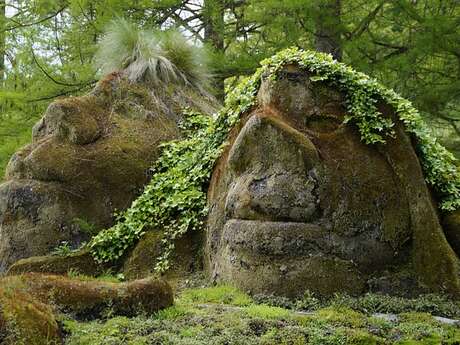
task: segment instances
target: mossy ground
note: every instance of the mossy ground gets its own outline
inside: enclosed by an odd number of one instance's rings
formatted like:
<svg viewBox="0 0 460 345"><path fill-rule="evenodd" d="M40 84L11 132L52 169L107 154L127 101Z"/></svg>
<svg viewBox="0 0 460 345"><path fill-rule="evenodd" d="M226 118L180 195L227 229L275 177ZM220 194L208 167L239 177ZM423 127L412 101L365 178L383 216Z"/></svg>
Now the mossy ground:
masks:
<svg viewBox="0 0 460 345"><path fill-rule="evenodd" d="M246 345L257 344L271 345L294 344L421 344L460 344L460 326L443 324L424 311L435 311L437 315L460 316L460 303L434 296L425 296L416 300L409 300L371 295L356 299L339 296L327 301L321 301L308 294L302 301L290 302L281 299L267 298L252 298L232 287L219 286L210 288L186 289L179 293L175 305L152 316L139 316L134 318L118 317L102 321L85 322L65 321L64 326L68 334L65 345L122 344L140 345L163 344L207 344L242 344ZM373 316L377 311L398 312L398 320L393 321ZM304 308L311 308L316 310L310 313L300 312ZM278 306L280 304L297 309L290 309Z"/></svg>

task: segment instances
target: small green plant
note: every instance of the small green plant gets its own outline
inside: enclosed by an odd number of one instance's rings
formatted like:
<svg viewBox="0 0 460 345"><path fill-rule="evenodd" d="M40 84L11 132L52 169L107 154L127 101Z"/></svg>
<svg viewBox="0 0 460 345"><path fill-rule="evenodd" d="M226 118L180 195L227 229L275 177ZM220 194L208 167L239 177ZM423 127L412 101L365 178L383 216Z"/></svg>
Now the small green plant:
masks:
<svg viewBox="0 0 460 345"><path fill-rule="evenodd" d="M346 325L352 327L363 327L365 324L365 316L359 312L358 312L346 307L329 307L318 310L314 317L319 320L326 320L330 323L335 323L341 325Z"/></svg>
<svg viewBox="0 0 460 345"><path fill-rule="evenodd" d="M60 245L54 248L51 254L53 255L65 257L70 256L68 255L72 254L73 250L70 245L67 241L62 241Z"/></svg>
<svg viewBox="0 0 460 345"><path fill-rule="evenodd" d="M81 277L81 274L78 269L74 268L70 268L67 272L67 276L72 279L76 279Z"/></svg>
<svg viewBox="0 0 460 345"><path fill-rule="evenodd" d="M246 314L253 318L270 319L285 319L289 318L291 314L288 310L279 307L275 307L261 304L262 305L251 305L245 308Z"/></svg>
<svg viewBox="0 0 460 345"><path fill-rule="evenodd" d="M180 301L182 303L204 303L229 304L239 306L246 306L252 303L252 299L245 293L234 287L226 285L221 285L219 286L205 288L187 289L182 295Z"/></svg>
<svg viewBox="0 0 460 345"><path fill-rule="evenodd" d="M256 294L252 296L254 303L259 304L264 304L266 305L279 307L289 309L295 309L296 303L296 301L286 297L271 295L260 294ZM296 308L299 309L301 308Z"/></svg>
<svg viewBox="0 0 460 345"><path fill-rule="evenodd" d="M320 299L315 296L316 295L309 291L306 291L301 298L296 301L294 305L295 305L295 309L299 310L303 310L310 311L319 309L321 307L321 303Z"/></svg>
<svg viewBox="0 0 460 345"><path fill-rule="evenodd" d="M124 275L121 273L113 274L112 272L108 271L108 272L101 274L92 279L95 279L100 281L116 283L122 282L126 280Z"/></svg>
<svg viewBox="0 0 460 345"><path fill-rule="evenodd" d="M198 325L200 326L195 326L186 328L180 331L180 335L185 338L194 338L203 332L203 326L202 326Z"/></svg>
<svg viewBox="0 0 460 345"><path fill-rule="evenodd" d="M92 236L96 235L98 231L97 227L93 224L84 219L80 218L74 218L73 220L73 224L77 226L78 226L79 230L84 233L90 236Z"/></svg>
<svg viewBox="0 0 460 345"><path fill-rule="evenodd" d="M95 57L95 66L103 74L115 72L118 77L132 84L136 83L142 85L141 95L131 94L125 95L124 100L114 101L114 109L122 112L129 116L150 116L158 111L165 114L179 122L178 109L190 106L204 113L209 114L214 113L219 105L210 92L211 79L208 71L206 50L189 43L185 37L177 30L171 29L164 31L157 29L140 29L135 25L123 19L119 19L111 22L99 44ZM128 98L135 98L139 95L147 101L151 112L137 111L135 102L131 103Z"/></svg>
<svg viewBox="0 0 460 345"><path fill-rule="evenodd" d="M181 317L185 316L188 312L186 308L183 307L178 305L173 306L159 311L155 314L155 318L159 320L174 320Z"/></svg>
<svg viewBox="0 0 460 345"><path fill-rule="evenodd" d="M121 273L113 274L111 270L109 270L100 275L96 276L90 276L83 274L78 271L78 269L72 268L71 269L67 271L67 276L72 279L75 279L83 281L93 281L95 280L107 282L117 283L125 281L126 279L123 273Z"/></svg>

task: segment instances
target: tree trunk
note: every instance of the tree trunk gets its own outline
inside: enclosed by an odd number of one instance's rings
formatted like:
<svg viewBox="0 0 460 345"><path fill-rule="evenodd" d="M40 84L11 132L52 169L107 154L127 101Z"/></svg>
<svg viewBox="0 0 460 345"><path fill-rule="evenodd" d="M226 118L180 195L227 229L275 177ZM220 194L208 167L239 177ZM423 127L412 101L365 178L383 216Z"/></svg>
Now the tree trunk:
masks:
<svg viewBox="0 0 460 345"><path fill-rule="evenodd" d="M204 35L205 41L209 43L218 54L224 54L224 15L225 7L224 0L205 0L203 6L203 13ZM224 83L224 78L222 77L215 78L214 86L216 93L216 97L222 102L225 96Z"/></svg>
<svg viewBox="0 0 460 345"><path fill-rule="evenodd" d="M336 60L340 61L342 57L341 22L341 0L319 0L318 13L315 20L316 25L315 40L315 47L318 51L331 54Z"/></svg>
<svg viewBox="0 0 460 345"><path fill-rule="evenodd" d="M6 30L5 32L6 26L6 0L0 0L0 86L3 86L3 84L5 77L5 66L6 46Z"/></svg>

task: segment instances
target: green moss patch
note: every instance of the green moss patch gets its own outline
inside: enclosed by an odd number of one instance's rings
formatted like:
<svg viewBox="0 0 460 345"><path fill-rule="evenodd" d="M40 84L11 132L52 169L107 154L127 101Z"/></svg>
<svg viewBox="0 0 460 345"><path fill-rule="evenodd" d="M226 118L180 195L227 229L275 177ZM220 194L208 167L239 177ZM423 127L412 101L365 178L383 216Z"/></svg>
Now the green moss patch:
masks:
<svg viewBox="0 0 460 345"><path fill-rule="evenodd" d="M244 306L248 305L252 303L252 299L245 293L231 286L227 285L221 285L216 287L204 288L188 289L182 293L181 298L182 303L203 303L226 304L238 306Z"/></svg>
<svg viewBox="0 0 460 345"><path fill-rule="evenodd" d="M288 309L302 311L315 311L324 308L342 309L342 308L354 310L368 315L381 313L392 314L398 314L410 312L426 313L449 318L460 319L460 301L452 300L445 296L434 294L425 294L415 298L406 298L372 293L368 293L358 297L354 297L344 294L336 294L332 297L327 299L322 299L307 291L302 297L295 300L282 297L267 295L256 295L252 297L255 303L281 307Z"/></svg>

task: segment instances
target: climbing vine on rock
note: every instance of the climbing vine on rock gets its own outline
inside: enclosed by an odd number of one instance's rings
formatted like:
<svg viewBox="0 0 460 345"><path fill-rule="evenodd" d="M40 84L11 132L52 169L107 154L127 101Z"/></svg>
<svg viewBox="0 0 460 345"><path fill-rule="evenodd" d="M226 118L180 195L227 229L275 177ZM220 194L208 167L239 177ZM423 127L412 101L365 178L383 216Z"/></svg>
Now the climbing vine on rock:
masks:
<svg viewBox="0 0 460 345"><path fill-rule="evenodd" d="M245 79L227 96L225 105L219 112L216 119L186 110L183 126L186 139L169 142L162 145L163 153L153 168L153 177L140 197L134 201L130 208L119 215L117 223L111 228L103 231L93 238L90 245L95 258L101 262L116 260L147 231L156 229L164 233L163 240L164 250L155 267L156 271L163 272L169 268L169 258L174 248L174 241L188 231L198 230L202 228L204 219L207 214L206 201L206 187L210 179L214 164L224 149L229 132L244 113L250 110L256 103L256 95L261 83L262 78L276 79L285 64L295 64L312 75L312 81L325 81L337 87L346 94L346 102L348 115L345 120L357 126L363 141L368 144L385 143L387 137L394 136L393 122L378 111L377 103L380 99L393 107L408 132L417 138L418 150L426 180L440 196L440 210L451 211L460 207L460 175L457 169L454 156L441 145L433 137L416 109L408 101L364 74L332 59L329 55L293 48L289 48L262 62L260 68L250 77Z"/></svg>

